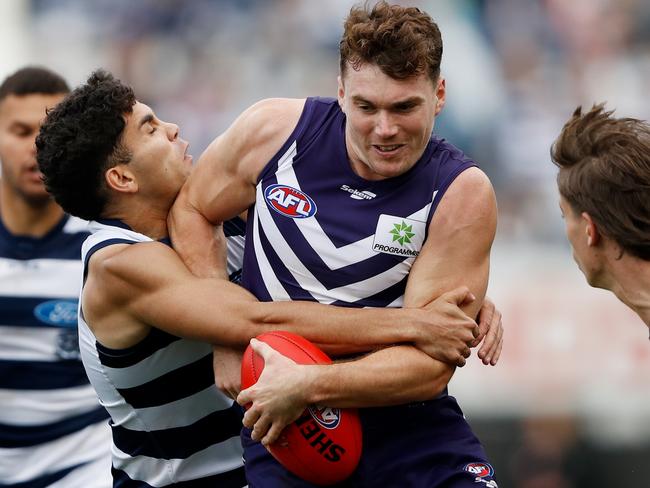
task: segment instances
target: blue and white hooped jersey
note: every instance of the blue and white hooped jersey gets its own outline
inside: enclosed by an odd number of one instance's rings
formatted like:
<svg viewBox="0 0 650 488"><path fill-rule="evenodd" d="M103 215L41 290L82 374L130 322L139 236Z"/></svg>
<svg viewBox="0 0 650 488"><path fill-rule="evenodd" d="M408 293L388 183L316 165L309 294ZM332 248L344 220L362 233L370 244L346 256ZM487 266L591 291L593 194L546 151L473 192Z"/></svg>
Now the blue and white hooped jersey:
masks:
<svg viewBox="0 0 650 488"><path fill-rule="evenodd" d="M240 437L242 409L215 387L211 344L179 338L154 327L140 343L125 349L111 349L99 343L86 322L80 306L79 321L81 355L89 378L100 399L111 415L113 468L114 485L125 488L134 487L212 486L239 487L245 485ZM152 241L149 237L135 232L119 221L90 222L92 234L83 245L82 254L85 270L93 252L112 244L133 244ZM244 226L242 221L238 219L224 224L229 246L229 275L236 282L241 268Z"/></svg>
<svg viewBox="0 0 650 488"><path fill-rule="evenodd" d="M431 218L440 200L455 177L475 163L446 141L432 137L420 159L410 171L397 177L378 181L365 180L352 171L347 155L345 140L345 116L334 99L308 98L294 132L273 159L265 166L258 180L255 209L249 213L242 284L261 300L308 300L343 306L397 307L402 305L406 281L413 262L418 255L429 230Z"/></svg>
<svg viewBox="0 0 650 488"><path fill-rule="evenodd" d="M94 390L89 382L80 359L77 329L77 304L81 281L81 246L88 233L86 222L66 215L58 225L42 238L12 235L0 221L0 487L21 486L42 487L57 483L65 487L110 486L110 434L107 412L99 404Z"/></svg>

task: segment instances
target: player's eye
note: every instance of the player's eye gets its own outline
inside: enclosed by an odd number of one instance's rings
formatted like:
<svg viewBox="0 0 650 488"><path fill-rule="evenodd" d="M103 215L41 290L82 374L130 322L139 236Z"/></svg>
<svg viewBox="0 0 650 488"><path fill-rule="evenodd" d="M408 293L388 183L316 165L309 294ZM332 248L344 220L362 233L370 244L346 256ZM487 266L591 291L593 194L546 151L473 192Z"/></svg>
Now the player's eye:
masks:
<svg viewBox="0 0 650 488"><path fill-rule="evenodd" d="M407 104L401 104L396 106L396 110L399 112L407 112L411 111L414 107L414 104L409 103Z"/></svg>
<svg viewBox="0 0 650 488"><path fill-rule="evenodd" d="M30 136L32 132L29 128L25 127L17 127L12 130L13 134L19 137L26 137Z"/></svg>

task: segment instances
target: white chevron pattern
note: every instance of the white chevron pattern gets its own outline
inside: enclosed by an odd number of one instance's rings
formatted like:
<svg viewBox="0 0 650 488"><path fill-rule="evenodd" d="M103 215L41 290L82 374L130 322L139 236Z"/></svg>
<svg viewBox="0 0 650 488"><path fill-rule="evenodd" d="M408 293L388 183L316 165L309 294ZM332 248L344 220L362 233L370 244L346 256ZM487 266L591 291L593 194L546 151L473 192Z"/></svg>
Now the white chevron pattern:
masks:
<svg viewBox="0 0 650 488"><path fill-rule="evenodd" d="M257 186L256 199L257 204L254 211L254 229L253 242L260 271L267 290L273 299L282 301L291 299L275 274L264 252L260 237L260 228L263 230L274 249L297 283L321 303L331 303L338 300L349 302L355 302L373 295L399 282L409 271L415 258L409 258L385 271L367 279L329 290L307 269L284 238L265 202L261 181ZM341 247L337 248L314 217L304 219L295 219L295 223L309 245L316 250L321 258L331 271L374 257L377 253L372 249L374 234ZM293 161L297 153L297 146L295 141L278 161L279 170L276 175L279 184L287 185L302 191L293 168ZM426 221L431 205L430 203L407 217L412 219ZM390 305L395 306L401 305L402 300L398 299Z"/></svg>

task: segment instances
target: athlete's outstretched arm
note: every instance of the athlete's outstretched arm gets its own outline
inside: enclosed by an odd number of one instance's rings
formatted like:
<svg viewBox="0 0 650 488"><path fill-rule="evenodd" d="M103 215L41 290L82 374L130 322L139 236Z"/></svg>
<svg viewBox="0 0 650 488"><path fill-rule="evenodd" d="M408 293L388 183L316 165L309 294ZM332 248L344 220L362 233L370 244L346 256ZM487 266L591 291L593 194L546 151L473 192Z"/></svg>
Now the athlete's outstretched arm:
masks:
<svg viewBox="0 0 650 488"><path fill-rule="evenodd" d="M453 374L453 367L431 358L413 347L401 346L387 348L370 354L358 360L326 366L295 366L272 351L267 351L271 360L282 372L265 369L258 383L240 394L237 401L242 405L253 402L244 419L245 426L254 427L254 438L272 442L286 424L296 418L306 405L316 403L336 407L363 407L395 404L432 398L442 391ZM479 309L487 286L489 269L489 254L496 228L496 203L491 185L481 170L470 168L457 177L443 198L431 222L432 230L411 270L405 294L405 307L426 303L447 290L465 283L477 299L464 301L461 307L474 317ZM470 351L468 346L463 355L469 356ZM281 384L273 378L282 378Z"/></svg>
<svg viewBox="0 0 650 488"><path fill-rule="evenodd" d="M334 349L350 352L366 351L376 346L404 342L414 342L432 354L441 349L453 350L458 357L464 345L476 335L476 325L455 306L438 302L420 308L398 309L346 309L309 302L259 302L246 290L225 280L198 278L192 275L172 249L158 242L132 244L116 244L97 251L89 260L89 272L82 299L84 313L98 340L107 347L120 348L128 347L140 341L152 326L178 336L229 346L245 346L252 337L271 330L285 329L300 334L326 347L333 345ZM453 333L441 336L441 323L449 325Z"/></svg>
<svg viewBox="0 0 650 488"><path fill-rule="evenodd" d="M170 212L168 220L171 237L174 247L190 270L197 276L206 276L206 271L215 263L215 249L203 244L209 241L214 226L247 210L255 201L255 189L258 177L264 166L275 154L292 132L300 117L305 99L268 99L257 103L244 112L225 133L215 139L201 156L187 181L181 190Z"/></svg>

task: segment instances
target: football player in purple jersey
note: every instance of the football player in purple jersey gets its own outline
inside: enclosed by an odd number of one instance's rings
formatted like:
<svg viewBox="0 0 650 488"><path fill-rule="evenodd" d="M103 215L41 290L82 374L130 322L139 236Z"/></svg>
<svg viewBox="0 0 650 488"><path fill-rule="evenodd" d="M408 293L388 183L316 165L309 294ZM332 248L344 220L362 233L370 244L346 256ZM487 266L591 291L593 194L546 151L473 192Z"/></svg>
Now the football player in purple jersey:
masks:
<svg viewBox="0 0 650 488"><path fill-rule="evenodd" d="M346 20L340 47L341 60L337 99L266 99L249 108L206 150L179 196L170 215L171 231L177 249L192 271L201 274L201 263L209 259L209 250L203 249L197 236L211 234L213 226L248 209L248 227L242 283L261 300L313 300L344 306L420 306L457 287L466 285L476 299L457 303L469 317L477 317L488 283L490 250L496 229L496 200L488 177L457 148L432 134L435 119L445 105L446 84L440 73L442 41L437 25L421 10L380 2L372 8L354 7ZM257 441L274 442L284 425L296 418L309 403L338 407L384 407L361 409L365 440L364 455L352 482L364 486L475 486L477 480L497 486L483 450L446 387L458 363L443 356L427 356L408 344L382 348L364 356L329 366L298 366L256 341L251 342L266 359L265 371L256 385L240 394L239 403L253 402L244 419L243 437L248 481L253 486L306 486L276 463ZM488 334L477 355L487 364L495 364L502 348L502 328L498 326Z"/></svg>

